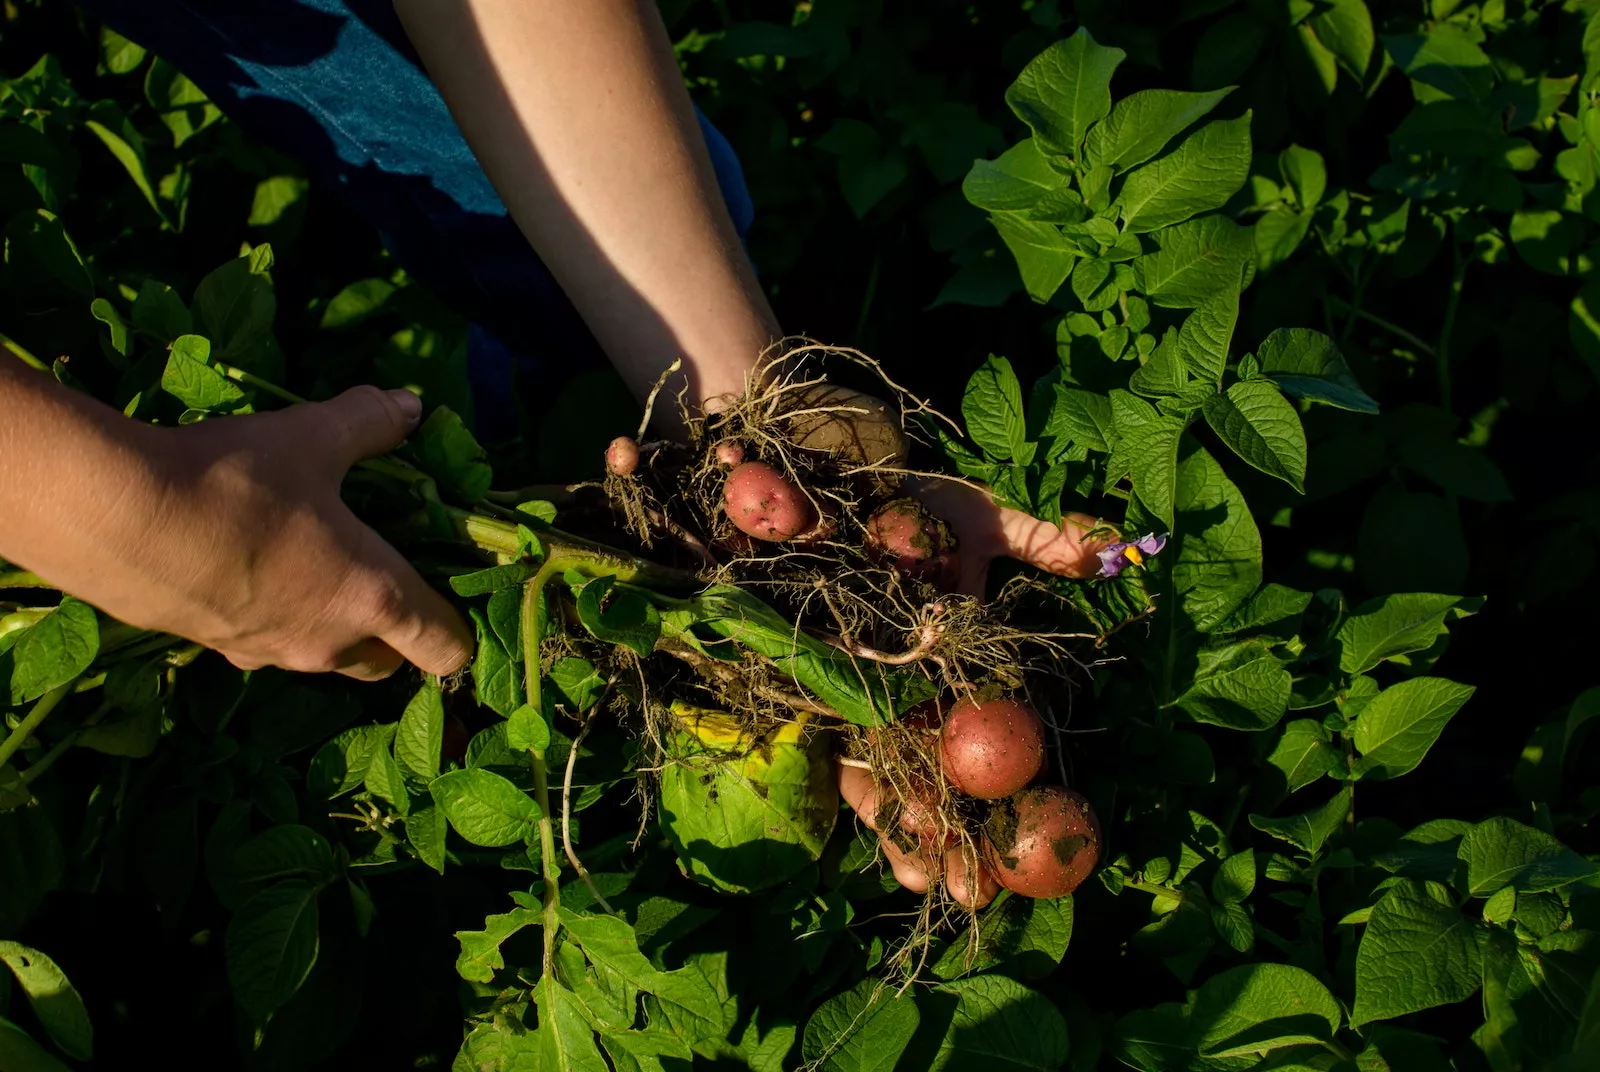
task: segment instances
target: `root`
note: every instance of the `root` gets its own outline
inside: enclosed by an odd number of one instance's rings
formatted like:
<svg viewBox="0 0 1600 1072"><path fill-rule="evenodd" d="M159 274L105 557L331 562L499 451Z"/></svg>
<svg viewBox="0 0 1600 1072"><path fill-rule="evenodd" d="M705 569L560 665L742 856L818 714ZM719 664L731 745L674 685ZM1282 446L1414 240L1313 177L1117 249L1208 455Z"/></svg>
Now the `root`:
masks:
<svg viewBox="0 0 1600 1072"><path fill-rule="evenodd" d="M568 860L595 900L605 912L612 915L617 914L599 890L573 848L570 835L571 799L572 782L576 759L582 743L592 728L596 716L592 713L585 720L569 751L563 780L561 830L563 849ZM607 695L611 688L608 682Z"/></svg>

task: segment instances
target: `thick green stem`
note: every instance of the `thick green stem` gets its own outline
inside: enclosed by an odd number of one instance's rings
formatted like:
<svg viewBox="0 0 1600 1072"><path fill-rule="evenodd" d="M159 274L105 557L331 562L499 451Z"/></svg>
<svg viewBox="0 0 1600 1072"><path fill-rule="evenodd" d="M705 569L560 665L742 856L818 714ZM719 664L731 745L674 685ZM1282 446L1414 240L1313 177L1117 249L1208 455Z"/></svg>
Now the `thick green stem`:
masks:
<svg viewBox="0 0 1600 1072"><path fill-rule="evenodd" d="M59 686L40 697L33 707L16 728L0 745L0 766L6 764L38 728L61 701L72 692L75 680Z"/></svg>
<svg viewBox="0 0 1600 1072"><path fill-rule="evenodd" d="M237 367L225 364L215 366L228 378L265 392L291 404L304 404L307 400L268 381Z"/></svg>
<svg viewBox="0 0 1600 1072"><path fill-rule="evenodd" d="M1127 888L1135 889L1159 898L1179 903L1186 899L1181 892L1136 878L1124 879L1123 885Z"/></svg>
<svg viewBox="0 0 1600 1072"><path fill-rule="evenodd" d="M1353 317L1367 321L1409 343L1423 353L1431 357L1437 357L1435 348L1427 343L1414 333L1388 320L1359 307L1349 306L1336 297L1330 296L1329 302L1333 307L1344 309Z"/></svg>
<svg viewBox="0 0 1600 1072"><path fill-rule="evenodd" d="M537 534L545 550L547 569L559 563L559 569L577 568L590 576L613 576L619 581L657 589L686 590L698 587L701 583L692 572L663 566L624 552L554 529L544 529ZM519 554L520 542L516 523L450 507L446 507L458 534L482 550L503 555Z"/></svg>
<svg viewBox="0 0 1600 1072"><path fill-rule="evenodd" d="M560 906L559 869L555 856L554 831L548 788L548 769L544 749L534 747L530 750L535 795L540 811L538 827L543 885L543 970L546 975L552 972ZM558 575L564 567L555 560L548 561L524 587L521 609L521 626L527 700L539 717L543 718L542 695L541 648L543 634L542 605L544 588L550 577Z"/></svg>
<svg viewBox="0 0 1600 1072"><path fill-rule="evenodd" d="M0 333L0 347L9 352L26 364L40 371L49 372L50 366L14 340Z"/></svg>

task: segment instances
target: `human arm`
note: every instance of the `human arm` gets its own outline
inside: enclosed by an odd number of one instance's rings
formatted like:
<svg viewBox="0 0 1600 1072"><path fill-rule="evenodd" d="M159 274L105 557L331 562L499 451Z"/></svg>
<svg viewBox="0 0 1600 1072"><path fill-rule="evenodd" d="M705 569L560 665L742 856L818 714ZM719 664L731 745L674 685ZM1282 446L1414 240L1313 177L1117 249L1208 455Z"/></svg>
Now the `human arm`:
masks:
<svg viewBox="0 0 1600 1072"><path fill-rule="evenodd" d="M178 635L217 649L246 669L269 664L310 671L338 671L363 680L386 676L405 658L431 673L451 673L470 656L472 638L454 610L338 499L342 475L355 461L393 449L414 426L421 404L407 393L357 388L328 402L170 429L139 423L4 355L0 355L0 555L131 625Z"/></svg>
<svg viewBox="0 0 1600 1072"><path fill-rule="evenodd" d="M565 291L637 398L644 398L663 369L682 356L690 405L741 392L760 352L780 334L727 214L664 27L651 0L395 0L396 11L480 162L523 232Z"/></svg>

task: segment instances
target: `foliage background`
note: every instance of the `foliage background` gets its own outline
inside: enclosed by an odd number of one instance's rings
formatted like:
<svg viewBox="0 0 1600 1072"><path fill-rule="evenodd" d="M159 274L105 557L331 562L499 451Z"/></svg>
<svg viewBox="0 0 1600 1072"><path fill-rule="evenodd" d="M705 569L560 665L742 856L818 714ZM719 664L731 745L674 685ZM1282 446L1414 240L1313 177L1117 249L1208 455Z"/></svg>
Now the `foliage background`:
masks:
<svg viewBox="0 0 1600 1072"><path fill-rule="evenodd" d="M1214 116L1252 114L1253 178L1226 211L1294 228L1302 207L1280 198L1279 154L1293 145L1318 152L1326 166L1326 207L1342 189L1356 206L1405 192L1413 201L1403 237L1380 252L1336 240L1334 218L1309 209L1305 239L1278 263L1263 263L1245 298L1235 350L1243 353L1280 325L1313 326L1335 338L1381 416L1310 412L1307 495L1233 469L1262 528L1268 579L1309 591L1339 586L1350 603L1402 590L1486 596L1478 616L1452 627L1444 669L1478 689L1422 765L1400 782L1362 784L1361 810L1407 829L1442 815L1474 822L1503 813L1554 831L1580 852L1594 853L1595 755L1557 750L1571 704L1594 680L1589 658L1600 524L1600 449L1588 423L1600 382L1600 293L1589 281L1596 255L1595 143L1585 132L1595 48L1588 3L1370 3L1371 42L1333 32L1356 3L1260 0L1171 3L722 3L666 1L662 6L694 97L738 148L758 210L749 248L786 329L864 349L954 413L970 373L991 353L1008 356L1026 384L1055 366L1054 318L1025 295L1005 247L959 188L974 158L991 158L1024 133L1003 98L1026 61L1079 26L1128 53L1115 89L1239 86ZM328 192L309 188L292 163L250 142L171 72L106 40L63 3L10 5L0 40L0 73L19 81L48 52L80 103L53 110L73 149L70 232L92 258L81 280L33 223L8 226L8 266L27 248L47 270L7 270L0 329L106 391L115 371L85 358L102 351L104 327L82 313L107 280L160 279L184 294L245 244L273 243L277 346L258 359L296 391L316 398L374 375L384 383L427 382L459 409L464 323L396 274L376 239ZM152 787L150 819L115 848L104 883L69 865L65 887L34 903L15 885L5 930L52 954L91 1003L100 1064L140 1053L171 1053L175 1068L240 1049L219 946L226 915L202 879L194 804L173 807ZM446 884L417 869L385 877L381 911L366 941L334 919L323 926L327 1021L307 1028L349 1038L328 1066L447 1065L460 1034L457 982L449 974L458 932L505 908L515 875L458 868ZM1444 20L1481 41L1497 72L1485 90L1571 78L1557 115L1518 132L1527 150L1484 132L1407 128L1415 93L1378 34L1407 35ZM1080 1020L1182 999L1186 979L1121 947L1148 919L1148 904L1095 887L1077 897L1078 927L1063 970L1040 985ZM565 479L595 470L603 442L633 419L613 378L586 373L495 460L502 480ZM1218 779L1185 799L1206 814L1253 790L1271 735L1212 735ZM124 119L142 134L141 190L86 123L117 131ZM1420 1026L1458 1044L1482 1019L1474 1001L1438 1009ZM7 168L0 193L9 208L39 199L24 169ZM79 817L82 787L67 783L51 805ZM256 1061L303 1068L306 1055L267 1048ZM155 772L192 769L196 756L163 754ZM222 795L275 792L267 776ZM207 696L203 661L186 696ZM193 699L195 719L215 718L206 701Z"/></svg>

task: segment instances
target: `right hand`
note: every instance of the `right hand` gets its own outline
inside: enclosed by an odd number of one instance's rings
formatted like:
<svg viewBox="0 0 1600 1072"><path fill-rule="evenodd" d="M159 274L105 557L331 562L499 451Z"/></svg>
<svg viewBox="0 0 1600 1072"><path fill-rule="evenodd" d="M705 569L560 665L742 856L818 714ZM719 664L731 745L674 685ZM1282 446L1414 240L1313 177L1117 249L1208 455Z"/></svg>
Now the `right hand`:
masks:
<svg viewBox="0 0 1600 1072"><path fill-rule="evenodd" d="M176 634L217 650L242 670L272 665L303 672L337 672L363 681L389 676L406 660L433 674L449 674L467 663L474 639L458 613L389 545L352 513L338 495L342 478L353 463L391 451L416 427L422 402L407 391L384 391L371 386L354 388L327 402L173 428L150 428L142 439L158 491L150 501L115 503L115 524L97 562L62 561L47 579L133 626Z"/></svg>

